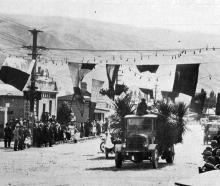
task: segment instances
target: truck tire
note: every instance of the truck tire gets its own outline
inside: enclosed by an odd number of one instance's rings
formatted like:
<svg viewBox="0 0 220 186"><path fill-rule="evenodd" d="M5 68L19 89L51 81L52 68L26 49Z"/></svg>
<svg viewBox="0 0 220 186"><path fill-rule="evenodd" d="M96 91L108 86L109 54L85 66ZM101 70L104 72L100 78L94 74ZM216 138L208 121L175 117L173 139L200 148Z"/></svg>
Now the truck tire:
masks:
<svg viewBox="0 0 220 186"><path fill-rule="evenodd" d="M174 146L172 146L168 152L166 156L166 162L169 163L173 163L174 161L174 157L175 153L174 150Z"/></svg>
<svg viewBox="0 0 220 186"><path fill-rule="evenodd" d="M108 157L109 151L106 147L105 150L105 156L107 160L109 156Z"/></svg>
<svg viewBox="0 0 220 186"><path fill-rule="evenodd" d="M159 164L158 165L159 157L159 153L157 149L156 149L152 151L152 158L151 156L152 160L151 158L153 168L156 169L157 169Z"/></svg>
<svg viewBox="0 0 220 186"><path fill-rule="evenodd" d="M100 150L103 154L105 150L104 144L105 146L105 142L101 142L100 146Z"/></svg>
<svg viewBox="0 0 220 186"><path fill-rule="evenodd" d="M120 152L116 152L115 155L115 164L117 168L121 168L122 166L122 154Z"/></svg>
<svg viewBox="0 0 220 186"><path fill-rule="evenodd" d="M137 163L141 163L143 160L143 158L141 154L136 154L134 157L134 162Z"/></svg>

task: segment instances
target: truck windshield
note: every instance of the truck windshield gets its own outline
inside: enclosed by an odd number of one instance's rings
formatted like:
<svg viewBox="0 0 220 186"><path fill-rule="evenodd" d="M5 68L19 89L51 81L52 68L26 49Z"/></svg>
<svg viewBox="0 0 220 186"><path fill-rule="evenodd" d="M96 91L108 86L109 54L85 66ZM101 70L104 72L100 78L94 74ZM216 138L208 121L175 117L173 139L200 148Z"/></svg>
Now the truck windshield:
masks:
<svg viewBox="0 0 220 186"><path fill-rule="evenodd" d="M127 120L127 130L130 131L141 130L150 131L152 130L153 120L152 118L130 118L128 119Z"/></svg>

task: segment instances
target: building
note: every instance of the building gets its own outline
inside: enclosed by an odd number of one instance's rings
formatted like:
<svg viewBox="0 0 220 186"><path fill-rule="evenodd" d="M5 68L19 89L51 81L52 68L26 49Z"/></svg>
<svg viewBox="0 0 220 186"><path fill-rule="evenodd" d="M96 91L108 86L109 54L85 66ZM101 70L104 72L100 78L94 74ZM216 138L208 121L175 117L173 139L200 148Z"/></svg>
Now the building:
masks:
<svg viewBox="0 0 220 186"><path fill-rule="evenodd" d="M103 96L98 99L97 98L96 106L94 112L94 119L101 121L105 122L104 121L104 118L106 118L113 114L114 114L114 107L112 102L107 96Z"/></svg>
<svg viewBox="0 0 220 186"><path fill-rule="evenodd" d="M87 84L83 82L81 86L81 89L84 100L83 102L78 101L73 94L62 96L58 97L57 102L58 100L58 111L59 109L63 103L66 103L71 110L74 115L76 116L76 120L78 123L82 123L87 121L88 119L93 120L94 107L94 103L91 102L91 93L87 91Z"/></svg>
<svg viewBox="0 0 220 186"><path fill-rule="evenodd" d="M39 66L36 75L36 83L37 91L41 92L41 98L38 102L37 100L35 106L35 111L36 117L39 121L41 119L42 113L47 113L52 116L53 115L57 116L56 115L57 111L57 101L56 96L58 93L58 91L56 83L53 79L54 78L49 77L49 73L47 69L42 69ZM29 108L28 106L27 108Z"/></svg>
<svg viewBox="0 0 220 186"><path fill-rule="evenodd" d="M3 137L3 129L5 125L8 120L13 119L24 117L25 100L23 96L23 92L22 92L11 86L6 84L0 84L0 125L0 137ZM5 116L5 111L7 105L7 113Z"/></svg>
<svg viewBox="0 0 220 186"><path fill-rule="evenodd" d="M3 133L3 131L4 125L6 121L11 120L9 119L24 118L29 119L30 104L28 100L24 97L24 93L9 85L5 84L0 84L0 138ZM50 76L49 78L49 74L47 70L42 70L42 69L38 67L38 70L36 74L36 85L37 89L41 94L41 98L39 101L35 101L35 112L36 120L40 120L43 112L44 113L45 112L56 116L57 108L57 101L56 96L58 92L57 89L56 83ZM7 102L9 106L7 109L7 118L4 117L4 109L6 105ZM27 88L25 88L24 91L27 91ZM29 86L29 83L26 85Z"/></svg>

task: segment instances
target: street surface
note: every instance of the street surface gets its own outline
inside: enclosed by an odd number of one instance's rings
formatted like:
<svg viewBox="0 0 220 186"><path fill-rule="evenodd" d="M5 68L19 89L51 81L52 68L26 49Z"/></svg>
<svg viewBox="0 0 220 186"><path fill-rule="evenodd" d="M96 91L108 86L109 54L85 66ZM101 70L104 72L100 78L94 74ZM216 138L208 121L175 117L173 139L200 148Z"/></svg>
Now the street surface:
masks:
<svg viewBox="0 0 220 186"><path fill-rule="evenodd" d="M202 140L203 136L201 127L197 122L191 121L188 125L188 130L184 138L184 143L175 146L175 162L171 165L166 164L165 161L160 159L159 169L153 169L150 163L146 162L139 164L135 164L128 161L124 163L122 168L120 169L115 168L114 155L110 155L110 159L106 160L104 154L101 153L99 149L100 139L96 139L80 142L76 144L66 144L56 145L50 148L32 148L22 151L13 151L13 149L3 149L3 142L0 142L0 185L32 186L34 185L39 186L44 185L65 186L74 185L78 186L83 185L93 186L110 185L112 186L117 185L121 186L140 185L159 185L164 186L169 185L174 185L175 181L184 178L189 178L194 175L198 174L198 166L202 166L202 158L201 154L204 148Z"/></svg>

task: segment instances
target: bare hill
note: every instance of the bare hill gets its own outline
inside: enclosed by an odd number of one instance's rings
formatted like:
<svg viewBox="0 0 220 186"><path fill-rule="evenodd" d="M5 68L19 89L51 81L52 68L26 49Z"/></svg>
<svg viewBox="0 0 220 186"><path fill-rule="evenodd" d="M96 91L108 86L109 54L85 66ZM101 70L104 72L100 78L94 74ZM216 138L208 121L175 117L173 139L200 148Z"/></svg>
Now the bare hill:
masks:
<svg viewBox="0 0 220 186"><path fill-rule="evenodd" d="M32 38L30 32L29 34L28 29L35 28L42 30L44 32L39 34L38 44L50 48L75 48L98 49L150 49L173 48L199 48L209 46L220 46L220 39L219 35L213 35L201 33L187 32L180 32L155 28L138 28L127 26L90 20L80 19L73 19L58 17L38 17L22 15L11 16L7 15L0 15L0 59L3 59L7 54L16 55L26 55L31 52L22 48L22 45L31 45ZM65 90L72 91L71 82L67 66L65 64L65 58L71 61L80 60L84 57L93 56L91 53L79 52L52 51L40 51L42 62L41 64L49 69L50 73L58 82L58 86ZM201 65L199 79L198 89L203 88L209 90L214 89L215 91L219 91L220 77L218 81L219 67L218 63L220 55L219 51L213 51L211 52L203 52L194 56L192 53L181 60L186 61L202 63L205 62L206 64ZM171 63L171 57L165 59L162 52L158 60ZM99 75L100 70L95 73L98 79L104 79ZM96 53L97 56L106 56L106 54ZM119 53L113 53L117 56L122 55ZM208 77L210 73L213 77ZM92 74L90 78L94 77Z"/></svg>

